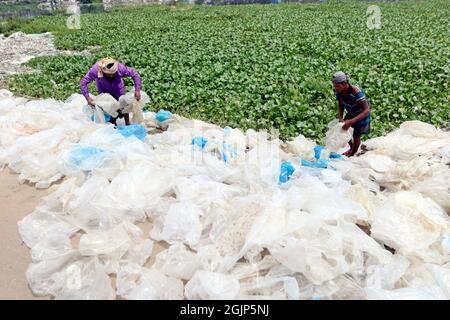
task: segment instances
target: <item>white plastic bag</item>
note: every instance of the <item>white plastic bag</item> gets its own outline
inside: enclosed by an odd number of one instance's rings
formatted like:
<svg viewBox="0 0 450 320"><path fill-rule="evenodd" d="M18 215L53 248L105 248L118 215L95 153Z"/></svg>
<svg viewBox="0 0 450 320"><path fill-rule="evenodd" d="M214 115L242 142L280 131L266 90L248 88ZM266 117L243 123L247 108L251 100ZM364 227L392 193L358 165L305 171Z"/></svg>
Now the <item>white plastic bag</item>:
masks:
<svg viewBox="0 0 450 320"><path fill-rule="evenodd" d="M18 223L19 232L23 240L28 247L32 248L39 242L43 240L47 240L51 241L56 236L66 237L68 238L77 232L80 228L65 221L59 216L42 208L37 208L33 213L29 214L20 221Z"/></svg>
<svg viewBox="0 0 450 320"><path fill-rule="evenodd" d="M55 299L60 300L111 300L115 298L115 294L110 280L104 268L96 258L90 258L77 261L66 268L62 272L54 274L53 278L59 279L55 281L62 283L61 287L56 290L55 295Z"/></svg>
<svg viewBox="0 0 450 320"><path fill-rule="evenodd" d="M354 129L351 127L347 130L342 130L343 123L341 123L336 119L328 124L328 130L326 134L326 148L332 151L336 152L345 147L352 138L353 133Z"/></svg>
<svg viewBox="0 0 450 320"><path fill-rule="evenodd" d="M213 272L198 270L193 276L186 285L185 290L185 295L187 299L198 299L207 300L222 299L226 300L231 299L236 299L239 293L240 286L238 280L230 276L224 274Z"/></svg>
<svg viewBox="0 0 450 320"><path fill-rule="evenodd" d="M200 220L201 215L203 214L200 208L194 204L188 201L180 203L175 203L170 207L164 222L164 227L161 235L162 239L171 244L180 241L190 245L195 245L200 239L202 228Z"/></svg>
<svg viewBox="0 0 450 320"><path fill-rule="evenodd" d="M33 294L40 296L51 295L49 294L56 295L57 292L64 284L65 279L55 276L57 273L62 272L69 266L81 258L81 255L75 249L54 257L34 263L30 264L26 272L26 277Z"/></svg>
<svg viewBox="0 0 450 320"><path fill-rule="evenodd" d="M432 200L423 196L419 193L411 191L402 191L394 194L379 208L375 209L371 230L372 237L385 243L396 250L401 254L417 256L427 262L442 263L448 259L433 247L438 244L441 236L449 233L450 227L450 219L446 213Z"/></svg>
<svg viewBox="0 0 450 320"><path fill-rule="evenodd" d="M292 277L282 277L276 278L266 277L257 278L255 282L243 285L242 285L240 294L238 298L245 299L259 299L257 300L265 299L276 300L280 299L299 300L300 294L298 283L296 279Z"/></svg>
<svg viewBox="0 0 450 320"><path fill-rule="evenodd" d="M144 117L142 111L143 106L150 101L149 97L145 92L141 91L141 98L138 102L134 96L134 90L124 95L119 98L120 110L123 113L132 113L132 123L141 123L144 121Z"/></svg>
<svg viewBox="0 0 450 320"><path fill-rule="evenodd" d="M121 224L108 231L100 231L87 233L81 236L79 244L79 250L82 255L87 256L106 255L118 260L125 254L132 244L132 240L128 234L123 224Z"/></svg>
<svg viewBox="0 0 450 320"><path fill-rule="evenodd" d="M53 258L63 254L71 250L72 246L70 240L70 239L67 235L55 232L55 233L46 238L44 238L35 244L31 249L32 262L37 262Z"/></svg>
<svg viewBox="0 0 450 320"><path fill-rule="evenodd" d="M95 97L94 96L95 107L96 105L95 111L97 116L100 123L104 123L105 121L104 116L102 111L106 112L108 114L113 117L117 117L118 115L118 110L120 110L120 106L119 101L116 100L113 96L108 93L102 93Z"/></svg>
<svg viewBox="0 0 450 320"><path fill-rule="evenodd" d="M298 156L308 160L312 160L314 157L314 152L313 150L316 144L312 141L306 138L302 135L298 135L296 138L286 143L287 147L287 151L292 153L296 156Z"/></svg>
<svg viewBox="0 0 450 320"><path fill-rule="evenodd" d="M183 291L184 287L182 281L165 275L159 271L153 268L152 269L142 268L135 264L126 263L120 266L117 278L117 293L124 298L131 300L178 300L183 298Z"/></svg>
<svg viewBox="0 0 450 320"><path fill-rule="evenodd" d="M184 245L180 243L176 243L167 249L159 253L156 257L154 268L155 268L161 271L165 274L172 277L185 280L189 280L200 266L200 259L194 252L188 251Z"/></svg>

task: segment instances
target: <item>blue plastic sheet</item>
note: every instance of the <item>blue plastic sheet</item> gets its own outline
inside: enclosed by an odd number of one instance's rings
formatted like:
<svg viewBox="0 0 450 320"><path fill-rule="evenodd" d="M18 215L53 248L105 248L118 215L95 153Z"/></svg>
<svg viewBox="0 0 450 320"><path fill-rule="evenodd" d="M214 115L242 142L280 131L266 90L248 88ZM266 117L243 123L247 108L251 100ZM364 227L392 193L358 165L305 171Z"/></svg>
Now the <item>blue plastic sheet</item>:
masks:
<svg viewBox="0 0 450 320"><path fill-rule="evenodd" d="M325 147L323 146L315 146L314 149L314 155L315 153L314 157L317 159L320 159L321 154L324 148L325 150Z"/></svg>
<svg viewBox="0 0 450 320"><path fill-rule="evenodd" d="M279 184L287 182L290 178L290 176L294 173L295 169L293 165L290 162L286 161L281 163L280 173L279 180Z"/></svg>
<svg viewBox="0 0 450 320"><path fill-rule="evenodd" d="M109 122L112 118L109 114L105 113L104 112L104 116L105 122ZM91 117L91 120L95 122L99 122L98 121L96 118L95 112Z"/></svg>
<svg viewBox="0 0 450 320"><path fill-rule="evenodd" d="M70 153L69 158L69 162L73 165L84 171L90 171L99 166L103 162L106 155L105 150L90 146L76 146Z"/></svg>
<svg viewBox="0 0 450 320"><path fill-rule="evenodd" d="M155 119L159 122L163 122L171 118L172 117L172 113L163 109L160 109L155 115Z"/></svg>
<svg viewBox="0 0 450 320"><path fill-rule="evenodd" d="M316 161L310 161L303 159L301 159L301 165L303 166L315 168L327 168L328 166L328 160L324 159L320 159Z"/></svg>
<svg viewBox="0 0 450 320"><path fill-rule="evenodd" d="M116 126L116 128L120 134L126 137L134 136L140 140L144 140L147 135L146 128L139 124L131 124L133 125L123 126Z"/></svg>
<svg viewBox="0 0 450 320"><path fill-rule="evenodd" d="M70 156L70 162L75 165L78 166L85 160L95 155L100 154L106 152L103 150L95 147L87 146L77 146L71 151Z"/></svg>
<svg viewBox="0 0 450 320"><path fill-rule="evenodd" d="M326 148L323 146L315 146L314 149L314 155L315 159L319 160L321 157L322 151ZM342 155L338 153L334 152L330 152L329 157L329 159L341 159L342 157Z"/></svg>
<svg viewBox="0 0 450 320"><path fill-rule="evenodd" d="M221 151L222 158L224 161L224 162L228 163L229 159L237 156L237 153L235 149L229 144L225 142L223 142L222 145L222 153Z"/></svg>
<svg viewBox="0 0 450 320"><path fill-rule="evenodd" d="M209 141L204 137L194 137L192 140L192 145L196 145L203 149L207 143Z"/></svg>
<svg viewBox="0 0 450 320"><path fill-rule="evenodd" d="M236 151L231 144L229 144L223 141L221 145L218 146L220 146L219 151L222 159L226 164L231 159L229 158L233 158L237 156L237 152ZM208 139L204 137L194 137L192 140L191 144L199 146L201 149L205 149L204 148L208 142Z"/></svg>
<svg viewBox="0 0 450 320"><path fill-rule="evenodd" d="M331 152L329 156L330 159L341 159L342 157L342 155L338 153L334 152Z"/></svg>

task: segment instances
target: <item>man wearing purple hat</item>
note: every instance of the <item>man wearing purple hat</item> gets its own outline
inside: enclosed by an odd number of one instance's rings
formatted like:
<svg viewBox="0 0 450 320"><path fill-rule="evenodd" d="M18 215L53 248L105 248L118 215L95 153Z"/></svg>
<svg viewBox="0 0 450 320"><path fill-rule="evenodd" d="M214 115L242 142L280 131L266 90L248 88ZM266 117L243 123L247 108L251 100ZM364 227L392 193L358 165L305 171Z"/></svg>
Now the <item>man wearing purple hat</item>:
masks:
<svg viewBox="0 0 450 320"><path fill-rule="evenodd" d="M348 156L353 156L359 149L361 142L361 135L370 133L371 113L371 109L370 104L364 92L359 87L350 84L347 74L341 71L334 73L332 80L338 103L338 117L340 122L344 122L343 129L348 130L351 126L354 130L352 140L349 141L350 149L346 151L343 155Z"/></svg>
<svg viewBox="0 0 450 320"><path fill-rule="evenodd" d="M107 57L95 63L83 78L80 83L82 93L90 106L95 107L95 102L89 95L88 84L95 80L98 92L99 93L109 93L118 101L119 97L125 94L125 87L123 77L130 77L133 79L135 90L135 98L139 101L141 97L140 93L141 87L141 80L139 75L135 70L120 63L113 58ZM126 125L130 124L128 112L123 114L119 110L119 114L116 118L111 118L110 122L116 125L116 120L119 118L124 118Z"/></svg>

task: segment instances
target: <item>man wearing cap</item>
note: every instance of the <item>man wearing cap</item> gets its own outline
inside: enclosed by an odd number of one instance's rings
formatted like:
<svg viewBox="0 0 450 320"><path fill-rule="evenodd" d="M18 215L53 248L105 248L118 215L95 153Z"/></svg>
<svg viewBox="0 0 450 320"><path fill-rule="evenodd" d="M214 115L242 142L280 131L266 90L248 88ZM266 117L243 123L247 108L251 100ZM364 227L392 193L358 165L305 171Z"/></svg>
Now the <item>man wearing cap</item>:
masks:
<svg viewBox="0 0 450 320"><path fill-rule="evenodd" d="M133 79L135 90L135 97L138 101L140 100L141 80L139 75L135 70L120 63L113 58L107 57L95 63L83 78L80 83L82 93L91 107L95 107L95 102L89 95L88 84L95 80L98 92L99 93L109 93L118 101L119 97L125 94L125 87L123 77L130 77ZM111 118L110 122L116 125L117 118L124 118L126 125L130 124L128 112L123 114L119 111L119 115L115 118Z"/></svg>
<svg viewBox="0 0 450 320"><path fill-rule="evenodd" d="M367 134L370 132L371 112L370 104L364 92L359 87L350 84L347 74L341 71L334 73L332 80L338 103L338 117L340 122L344 122L343 129L348 130L351 126L354 130L352 140L349 141L350 149L346 151L343 155L348 156L353 156L358 150L360 146L362 134Z"/></svg>

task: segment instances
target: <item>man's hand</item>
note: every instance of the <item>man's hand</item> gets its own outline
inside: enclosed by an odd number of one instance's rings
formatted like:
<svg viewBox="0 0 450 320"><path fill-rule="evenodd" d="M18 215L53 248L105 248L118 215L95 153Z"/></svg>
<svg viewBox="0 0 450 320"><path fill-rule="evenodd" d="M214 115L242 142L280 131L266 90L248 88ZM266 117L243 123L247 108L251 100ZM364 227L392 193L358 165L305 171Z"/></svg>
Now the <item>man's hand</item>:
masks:
<svg viewBox="0 0 450 320"><path fill-rule="evenodd" d="M344 123L344 125L342 127L343 130L347 130L352 126L353 122L352 120L346 120Z"/></svg>
<svg viewBox="0 0 450 320"><path fill-rule="evenodd" d="M135 94L134 95L136 100L139 101L140 101L141 97L141 95L140 91L135 91Z"/></svg>
<svg viewBox="0 0 450 320"><path fill-rule="evenodd" d="M90 105L93 109L95 106L95 102L93 98L89 97L87 100L89 107Z"/></svg>

